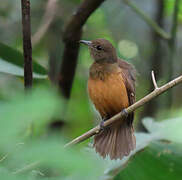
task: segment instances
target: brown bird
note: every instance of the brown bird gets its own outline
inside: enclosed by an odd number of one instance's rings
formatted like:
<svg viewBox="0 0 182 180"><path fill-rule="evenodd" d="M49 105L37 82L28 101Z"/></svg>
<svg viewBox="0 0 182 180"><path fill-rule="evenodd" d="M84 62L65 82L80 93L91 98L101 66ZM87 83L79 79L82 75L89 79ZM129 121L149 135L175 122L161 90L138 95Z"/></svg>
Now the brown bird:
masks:
<svg viewBox="0 0 182 180"><path fill-rule="evenodd" d="M125 119L121 121L118 121L109 127L103 128L103 123L106 120L110 118L116 114L120 112L135 102L135 80L136 72L133 66L126 62L122 60L118 59L115 48L113 46L108 40L102 39L95 39L97 40L89 41L82 40L79 42L88 45L91 55L95 61L90 68L88 84L88 90L90 98L102 117L102 121L100 125L102 129L102 131L94 137L94 146L96 151L104 158L108 155L110 156L110 159L121 159L125 156L129 155L130 151L134 149L136 145L136 140L134 135L134 131L132 123L134 117L134 113L126 115Z"/></svg>

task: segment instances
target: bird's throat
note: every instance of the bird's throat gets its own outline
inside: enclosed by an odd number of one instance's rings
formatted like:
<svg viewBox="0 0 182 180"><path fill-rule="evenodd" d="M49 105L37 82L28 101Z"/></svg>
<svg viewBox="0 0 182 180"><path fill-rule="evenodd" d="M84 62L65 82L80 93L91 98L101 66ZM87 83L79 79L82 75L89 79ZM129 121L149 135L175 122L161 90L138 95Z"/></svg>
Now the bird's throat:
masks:
<svg viewBox="0 0 182 180"><path fill-rule="evenodd" d="M94 79L98 79L103 80L103 81L107 79L110 74L115 73L119 73L121 70L118 65L118 63L102 63L94 62L90 68L90 74L89 72L90 78Z"/></svg>

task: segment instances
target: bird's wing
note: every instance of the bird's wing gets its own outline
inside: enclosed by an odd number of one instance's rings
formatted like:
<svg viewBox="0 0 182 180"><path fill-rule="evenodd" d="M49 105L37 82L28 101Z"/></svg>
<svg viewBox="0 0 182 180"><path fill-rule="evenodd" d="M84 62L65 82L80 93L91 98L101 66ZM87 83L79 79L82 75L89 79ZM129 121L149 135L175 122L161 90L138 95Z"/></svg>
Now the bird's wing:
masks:
<svg viewBox="0 0 182 180"><path fill-rule="evenodd" d="M119 59L118 62L119 67L122 69L122 75L124 79L129 101L129 105L133 105L131 104L135 103L135 87L136 75L136 71L134 67L130 64L125 61ZM127 119L128 119L131 124L133 122L134 114L135 113L131 113Z"/></svg>

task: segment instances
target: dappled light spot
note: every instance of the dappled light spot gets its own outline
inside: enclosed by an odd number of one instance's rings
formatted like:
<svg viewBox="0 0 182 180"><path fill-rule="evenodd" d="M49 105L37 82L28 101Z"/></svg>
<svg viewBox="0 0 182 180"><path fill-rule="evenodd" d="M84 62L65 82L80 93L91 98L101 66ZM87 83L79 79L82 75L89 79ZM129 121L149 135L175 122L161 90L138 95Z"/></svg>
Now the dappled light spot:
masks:
<svg viewBox="0 0 182 180"><path fill-rule="evenodd" d="M130 59L136 57L138 53L138 45L137 47L136 43L133 42L128 40L121 40L120 42L119 40L118 46L120 54L125 58Z"/></svg>

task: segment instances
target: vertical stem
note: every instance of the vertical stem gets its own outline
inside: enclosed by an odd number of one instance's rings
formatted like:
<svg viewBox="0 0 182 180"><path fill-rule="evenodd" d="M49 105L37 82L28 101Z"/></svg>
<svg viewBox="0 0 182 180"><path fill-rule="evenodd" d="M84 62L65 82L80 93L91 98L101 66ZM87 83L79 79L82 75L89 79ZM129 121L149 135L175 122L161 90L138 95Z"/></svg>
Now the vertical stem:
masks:
<svg viewBox="0 0 182 180"><path fill-rule="evenodd" d="M22 22L23 40L23 44L24 62L24 84L25 88L29 88L32 87L32 80L33 82L32 73L32 53L31 36L31 29L30 12L30 0L21 0L22 12Z"/></svg>
<svg viewBox="0 0 182 180"><path fill-rule="evenodd" d="M58 79L59 88L62 95L67 99L71 98L70 97L72 85L76 69L80 44L79 43L82 33L82 28L91 14L101 5L104 0L83 0L82 2L77 9L66 26L63 35L63 40L65 45L62 59L61 66Z"/></svg>
<svg viewBox="0 0 182 180"><path fill-rule="evenodd" d="M174 68L173 68L175 63L175 59L176 47L176 38L178 23L178 18L179 6L180 0L175 0L173 15L173 18L171 32L171 38L168 42L170 54L169 55L169 67L168 65L169 69L168 80L172 79L173 78ZM170 107L172 103L172 91L169 92L168 106Z"/></svg>
<svg viewBox="0 0 182 180"><path fill-rule="evenodd" d="M59 77L59 88L61 92L66 99L69 99L71 94L71 90L75 73L77 65L79 49L80 46L79 41L81 37L82 32L81 30L79 31L74 33L75 35L75 40L67 42L65 44L63 56L63 60L61 65Z"/></svg>
<svg viewBox="0 0 182 180"><path fill-rule="evenodd" d="M171 39L169 40L170 56L170 61L172 64L174 59L176 48L176 37L178 24L178 20L179 4L180 0L175 0L174 9L173 15L173 19L171 31ZM171 66L171 69L170 73L169 78L172 78L173 74L173 70L172 67L174 66Z"/></svg>

